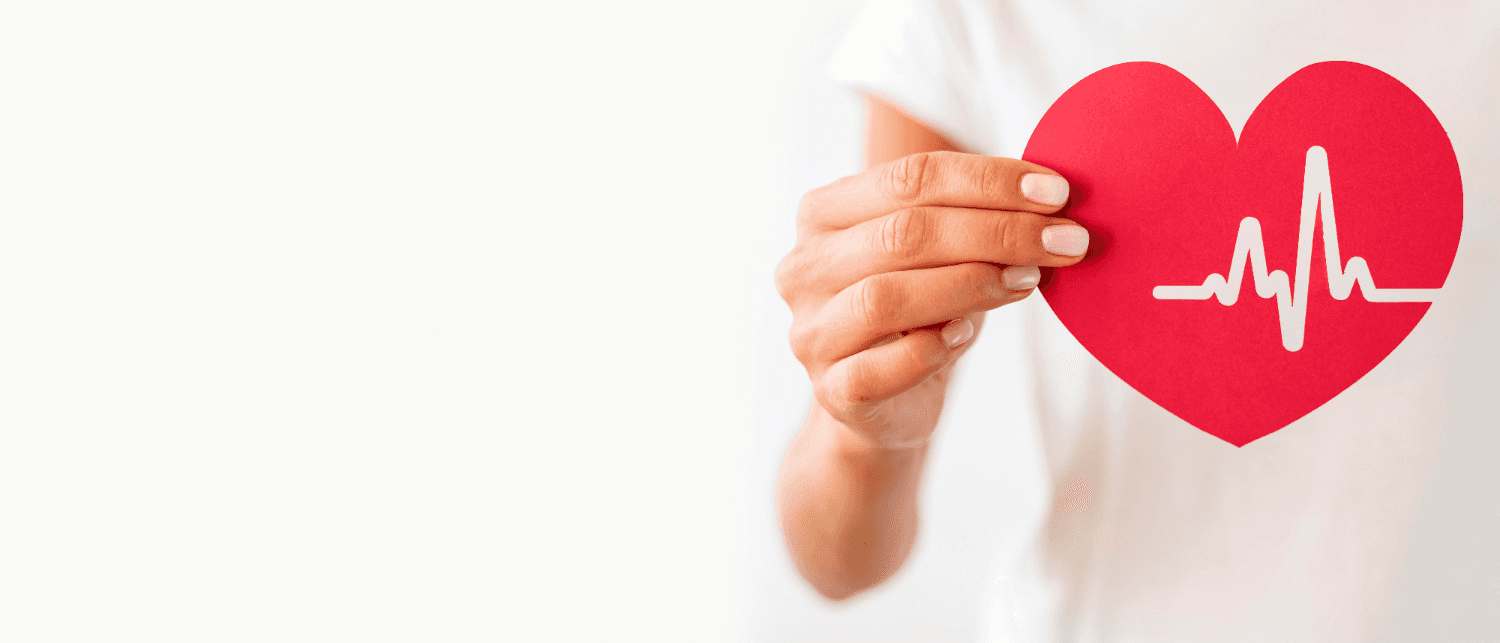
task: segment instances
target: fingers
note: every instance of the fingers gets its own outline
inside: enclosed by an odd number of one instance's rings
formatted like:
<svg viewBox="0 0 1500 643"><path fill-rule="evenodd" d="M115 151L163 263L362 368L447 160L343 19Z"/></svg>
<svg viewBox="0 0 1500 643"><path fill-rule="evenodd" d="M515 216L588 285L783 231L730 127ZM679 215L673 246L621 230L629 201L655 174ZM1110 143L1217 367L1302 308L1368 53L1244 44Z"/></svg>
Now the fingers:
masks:
<svg viewBox="0 0 1500 643"><path fill-rule="evenodd" d="M834 364L815 384L815 394L820 405L835 418L852 427L864 423L880 402L891 398L917 386L946 366L973 336L974 327L971 321L960 318L937 329L922 329L911 332L897 340L876 346Z"/></svg>
<svg viewBox="0 0 1500 643"><path fill-rule="evenodd" d="M909 156L809 192L801 206L797 247L778 265L775 285L798 319L792 330L792 348L812 376L821 406L848 425L878 423L880 404L927 381L964 351L983 312L1026 297L1041 278L1037 266L1067 266L1082 259L1088 245L1088 232L1067 219L1054 217L1069 201L1069 183L1053 171L1024 161L947 152L932 152ZM897 407L911 413L911 403Z"/></svg>
<svg viewBox="0 0 1500 643"><path fill-rule="evenodd" d="M942 206L1034 212L1044 214L1056 213L1067 201L1069 190L1067 181L1049 169L1022 160L948 152L931 152L912 155L840 180L806 194L799 218L804 225L825 229L846 228L900 209L924 206Z"/></svg>
<svg viewBox="0 0 1500 643"><path fill-rule="evenodd" d="M943 207L919 207L899 211L826 236L822 250L804 266L798 266L830 293L857 282L867 275L973 262L1015 265L1056 267L1074 264L1082 259L1088 245L1088 231L1069 220L1027 212L1009 212Z"/></svg>
<svg viewBox="0 0 1500 643"><path fill-rule="evenodd" d="M792 339L793 349L800 361L815 371L865 350L897 333L940 324L981 311L990 310L1026 298L1040 280L1038 268L1017 266L1005 268L985 263L966 263L936 268L879 274L866 278L836 294L814 318L795 327Z"/></svg>

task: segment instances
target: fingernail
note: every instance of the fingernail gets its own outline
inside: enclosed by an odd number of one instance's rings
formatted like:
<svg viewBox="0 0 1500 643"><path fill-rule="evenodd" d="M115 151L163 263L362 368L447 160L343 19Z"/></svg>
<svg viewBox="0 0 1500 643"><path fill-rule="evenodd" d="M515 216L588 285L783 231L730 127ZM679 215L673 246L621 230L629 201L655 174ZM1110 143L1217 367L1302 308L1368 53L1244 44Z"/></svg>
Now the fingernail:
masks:
<svg viewBox="0 0 1500 643"><path fill-rule="evenodd" d="M1039 267L1012 266L1005 268L1002 272L1002 280L1006 288L1012 291L1019 291L1031 289L1039 283L1040 277Z"/></svg>
<svg viewBox="0 0 1500 643"><path fill-rule="evenodd" d="M973 336L974 328L971 322L965 318L960 318L950 322L943 327L941 331L941 335L947 347L951 349L956 347L967 341Z"/></svg>
<svg viewBox="0 0 1500 643"><path fill-rule="evenodd" d="M1031 173L1023 176L1021 180L1021 190L1024 197L1033 202L1051 206L1060 206L1067 202L1069 194L1069 183L1061 177L1049 174Z"/></svg>
<svg viewBox="0 0 1500 643"><path fill-rule="evenodd" d="M1046 226L1042 233L1042 244L1047 251L1053 254L1067 256L1079 256L1085 253L1089 244L1089 234L1083 227L1076 225L1065 225Z"/></svg>

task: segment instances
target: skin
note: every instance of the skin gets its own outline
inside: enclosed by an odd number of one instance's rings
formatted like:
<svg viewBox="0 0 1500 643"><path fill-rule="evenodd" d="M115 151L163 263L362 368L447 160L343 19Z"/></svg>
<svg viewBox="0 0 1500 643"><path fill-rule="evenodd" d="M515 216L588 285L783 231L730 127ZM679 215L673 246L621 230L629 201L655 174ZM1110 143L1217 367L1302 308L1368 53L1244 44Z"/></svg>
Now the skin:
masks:
<svg viewBox="0 0 1500 643"><path fill-rule="evenodd" d="M1062 208L1027 199L1022 193L1022 177L1032 173L1058 176L1051 170L1019 160L963 154L935 131L885 103L868 100L867 170L807 193L798 212L798 243L778 266L775 285L795 316L789 342L813 384L817 403L784 458L778 482L778 505L785 538L798 571L825 597L840 601L891 578L909 555L918 529L918 487L930 439L941 412L953 364L972 344L987 311L1026 298L1032 287L1009 288L1006 277L1024 276L1030 266L1068 266L1083 257L1050 253L1043 246L1044 228L1075 223L1052 215Z"/></svg>

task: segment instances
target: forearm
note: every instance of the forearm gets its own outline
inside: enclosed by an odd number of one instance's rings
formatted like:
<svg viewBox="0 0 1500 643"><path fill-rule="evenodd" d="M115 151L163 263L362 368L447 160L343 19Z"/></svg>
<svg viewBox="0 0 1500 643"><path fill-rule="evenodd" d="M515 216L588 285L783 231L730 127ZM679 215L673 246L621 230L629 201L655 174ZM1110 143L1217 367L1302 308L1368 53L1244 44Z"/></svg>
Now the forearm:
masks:
<svg viewBox="0 0 1500 643"><path fill-rule="evenodd" d="M778 289L794 311L793 349L815 380L831 384L832 410L858 427L860 411L839 407L840 402L872 403L874 413L857 434L818 404L786 454L778 483L778 504L785 537L798 570L822 595L839 600L879 584L899 570L916 539L918 519L917 492L930 434L935 428L952 362L969 346L987 310L1024 297L1034 283L1014 287L1001 276L1001 266L1054 265L1020 252L1010 252L1002 239L987 240L963 262L946 256L935 264L889 265L851 280L846 273L820 280L817 275L842 273L831 266L883 261L885 248L852 243L859 249L840 256L799 233L799 245L816 249L793 253L778 268ZM1018 160L935 156L920 175L936 181L935 186L972 185L962 202L985 205L983 229L952 234L953 239L990 239L985 231L995 229L989 213L1039 209L1014 193L995 189L994 177L1039 170ZM866 162L870 168L922 153L957 150L942 134L873 96L868 103ZM868 320L829 324L821 311L852 309L847 301L832 306L826 294L808 298L808 293L870 293L853 282L872 282L878 277L887 281L915 280L892 291L919 295L909 306L891 299L874 317L902 317L901 338L885 343L894 327L863 335L857 330L873 324ZM826 187L798 216L840 231L850 239L868 239L875 235L853 233L847 209L878 197L891 183L872 180L882 172L900 178L898 163ZM847 368L830 378L832 362L820 353L853 337L868 341L868 348L853 356L845 352L837 355ZM893 203L864 218L866 228L899 219L897 211L925 203ZM940 333L954 327L961 336ZM820 336L819 326L836 329Z"/></svg>
<svg viewBox="0 0 1500 643"><path fill-rule="evenodd" d="M927 446L892 451L881 449L853 433L815 404L808 421L786 454L778 485L778 501L783 530L794 561L802 575L823 595L840 600L880 583L895 573L909 554L917 532L917 490Z"/></svg>

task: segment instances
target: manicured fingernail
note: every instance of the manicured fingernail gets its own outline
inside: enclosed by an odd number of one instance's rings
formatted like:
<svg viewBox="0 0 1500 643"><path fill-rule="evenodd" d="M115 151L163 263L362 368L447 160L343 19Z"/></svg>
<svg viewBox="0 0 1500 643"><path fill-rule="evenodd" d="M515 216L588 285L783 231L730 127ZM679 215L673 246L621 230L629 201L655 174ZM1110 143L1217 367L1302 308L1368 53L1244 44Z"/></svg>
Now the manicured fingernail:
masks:
<svg viewBox="0 0 1500 643"><path fill-rule="evenodd" d="M1039 283L1040 277L1039 267L1012 266L1005 268L1002 272L1002 279L1006 288L1012 291L1019 291L1031 289Z"/></svg>
<svg viewBox="0 0 1500 643"><path fill-rule="evenodd" d="M1083 255L1087 250L1089 243L1089 234L1083 227L1076 225L1065 225L1047 226L1042 232L1042 244L1047 251L1053 254L1067 256L1076 256Z"/></svg>
<svg viewBox="0 0 1500 643"><path fill-rule="evenodd" d="M1059 206L1066 203L1069 195L1069 183L1061 177L1049 174L1031 173L1023 176L1021 180L1021 190L1024 197L1033 202L1051 206Z"/></svg>
<svg viewBox="0 0 1500 643"><path fill-rule="evenodd" d="M947 347L951 349L956 347L967 341L973 336L974 330L973 324L967 318L960 318L950 322L943 327L941 331L941 335Z"/></svg>

